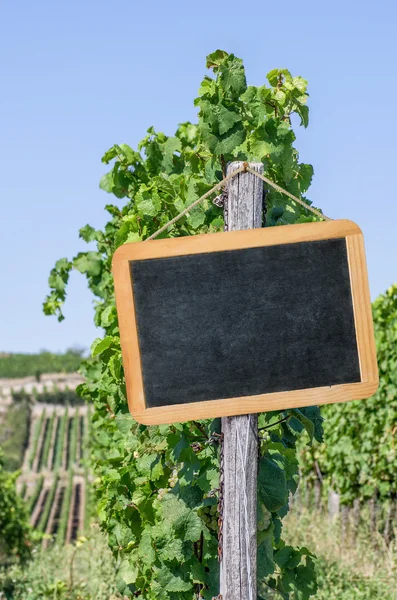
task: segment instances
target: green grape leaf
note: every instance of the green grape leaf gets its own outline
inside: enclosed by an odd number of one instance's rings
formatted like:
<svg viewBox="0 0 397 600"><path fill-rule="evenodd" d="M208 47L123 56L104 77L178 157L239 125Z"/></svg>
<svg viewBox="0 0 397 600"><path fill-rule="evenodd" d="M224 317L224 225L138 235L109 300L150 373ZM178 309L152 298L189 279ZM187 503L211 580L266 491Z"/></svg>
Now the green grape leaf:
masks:
<svg viewBox="0 0 397 600"><path fill-rule="evenodd" d="M167 139L164 145L163 167L166 173L173 171L174 162L173 164L175 152L181 152L182 148L181 140L176 137L171 137Z"/></svg>
<svg viewBox="0 0 397 600"><path fill-rule="evenodd" d="M241 115L236 112L229 110L224 106L221 103L218 107L217 115L218 119L219 133L222 135L228 132L234 125L242 120Z"/></svg>
<svg viewBox="0 0 397 600"><path fill-rule="evenodd" d="M156 216L158 211L156 207L151 199L147 199L142 201L138 204L138 208L140 213L145 216Z"/></svg>
<svg viewBox="0 0 397 600"><path fill-rule="evenodd" d="M91 355L94 357L100 354L109 348L113 343L113 338L109 336L106 337L102 339L98 338L92 343L91 348Z"/></svg>
<svg viewBox="0 0 397 600"><path fill-rule="evenodd" d="M83 239L83 240L87 242L94 241L96 238L96 232L94 228L87 224L87 225L80 229L79 233L79 237Z"/></svg>
<svg viewBox="0 0 397 600"><path fill-rule="evenodd" d="M193 229L196 229L202 225L205 221L205 212L203 208L199 205L197 205L191 210L190 210L188 214L189 222Z"/></svg>
<svg viewBox="0 0 397 600"><path fill-rule="evenodd" d="M99 187L103 190L109 193L113 192L114 184L114 176L112 170L111 172L104 174L100 180L100 182Z"/></svg>
<svg viewBox="0 0 397 600"><path fill-rule="evenodd" d="M206 67L210 69L210 68L219 67L225 59L229 56L227 52L219 49L214 52L210 54L206 57Z"/></svg>
<svg viewBox="0 0 397 600"><path fill-rule="evenodd" d="M234 98L237 98L244 93L247 87L245 71L242 61L231 54L224 61L220 66L221 76L221 86L227 91L231 92Z"/></svg>
<svg viewBox="0 0 397 600"><path fill-rule="evenodd" d="M73 265L79 272L87 274L89 276L95 276L100 274L101 270L102 259L99 253L95 252L87 252L85 253L79 253L73 262Z"/></svg>
<svg viewBox="0 0 397 600"><path fill-rule="evenodd" d="M139 153L135 152L129 145L125 144L120 144L119 148L123 156L129 163L140 162L141 157Z"/></svg>
<svg viewBox="0 0 397 600"><path fill-rule="evenodd" d="M131 416L129 412L125 413L118 413L115 418L115 422L117 426L117 427L122 434L126 434L130 432L133 424L133 421Z"/></svg>
<svg viewBox="0 0 397 600"><path fill-rule="evenodd" d="M246 135L245 131L241 123L237 123L223 135L215 135L206 124L202 124L201 128L203 139L208 146L210 152L216 155L226 155L231 153L244 142Z"/></svg>
<svg viewBox="0 0 397 600"><path fill-rule="evenodd" d="M285 473L273 460L266 456L261 458L258 479L258 493L261 500L267 509L272 512L280 509L288 500L288 491Z"/></svg>
<svg viewBox="0 0 397 600"><path fill-rule="evenodd" d="M127 585L135 583L138 575L139 569L137 562L132 558L128 559L124 558L121 563L118 572L118 574L123 580Z"/></svg>
<svg viewBox="0 0 397 600"><path fill-rule="evenodd" d="M117 145L113 145L108 151L107 150L101 159L103 163L107 164L112 160L118 155L119 148Z"/></svg>
<svg viewBox="0 0 397 600"><path fill-rule="evenodd" d="M299 409L290 409L290 412L299 423L304 427L307 432L309 436L310 444L312 441L314 436L315 428L313 421L309 418ZM293 427L293 420L290 420L290 426Z"/></svg>
<svg viewBox="0 0 397 600"><path fill-rule="evenodd" d="M193 587L191 582L186 579L186 571L177 568L171 569L166 566L164 566L155 573L155 577L159 585L167 591L172 592L183 592L190 591Z"/></svg>

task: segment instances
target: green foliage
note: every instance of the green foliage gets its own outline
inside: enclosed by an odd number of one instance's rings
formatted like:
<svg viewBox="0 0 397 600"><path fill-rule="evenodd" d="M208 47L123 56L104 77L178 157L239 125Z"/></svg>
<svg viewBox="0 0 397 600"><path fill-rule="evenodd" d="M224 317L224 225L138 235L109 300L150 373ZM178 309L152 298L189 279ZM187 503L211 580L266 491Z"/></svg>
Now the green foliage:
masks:
<svg viewBox="0 0 397 600"><path fill-rule="evenodd" d="M75 390L69 389L60 390L60 389L55 388L50 391L44 391L41 393L35 395L36 402L44 403L49 404L54 404L68 406L75 406L82 405L83 403L82 399L76 394Z"/></svg>
<svg viewBox="0 0 397 600"><path fill-rule="evenodd" d="M80 349L70 349L62 354L55 354L47 351L43 351L37 354L0 354L0 377L9 378L16 378L28 376L34 376L39 380L42 373L76 372L80 365L84 351Z"/></svg>
<svg viewBox="0 0 397 600"><path fill-rule="evenodd" d="M3 467L3 455L0 450L0 564L9 564L16 561L24 562L30 557L31 537L31 530L24 502L16 490L16 482L19 472L11 474L6 471Z"/></svg>
<svg viewBox="0 0 397 600"><path fill-rule="evenodd" d="M32 468L36 455L38 451L38 445L40 440L45 419L45 409L41 414L38 420L36 421L33 435L32 446L31 452L29 458L29 463L30 469Z"/></svg>
<svg viewBox="0 0 397 600"><path fill-rule="evenodd" d="M29 498L28 501L28 506L27 504L29 514L33 514L32 513L36 505L43 487L44 481L44 477L42 474L37 480L32 494Z"/></svg>
<svg viewBox="0 0 397 600"><path fill-rule="evenodd" d="M53 504L55 496L58 483L58 473L56 473L53 480L51 487L47 496L45 504L39 520L37 524L37 530L40 532L45 532L50 514Z"/></svg>
<svg viewBox="0 0 397 600"><path fill-rule="evenodd" d="M90 431L91 417L91 408L88 404L87 411L87 417L84 421L83 440L83 461L85 485L85 497L84 520L84 532L86 533L90 526L94 510L92 492L92 483L90 475L90 443L91 435Z"/></svg>
<svg viewBox="0 0 397 600"><path fill-rule="evenodd" d="M84 513L83 528L83 532L86 533L91 525L93 508L94 508L91 501L92 492L91 491L92 484L89 476L89 472L87 467L84 468L85 492L85 500Z"/></svg>
<svg viewBox="0 0 397 600"><path fill-rule="evenodd" d="M38 393L36 389L30 394L24 390L16 391L12 391L12 398L14 402L29 401L33 400L39 403L63 405L66 406L76 406L84 404L81 398L76 393L74 389L69 389L69 388L61 390L55 386L50 390L46 390L44 385L44 391Z"/></svg>
<svg viewBox="0 0 397 600"><path fill-rule="evenodd" d="M316 476L314 466L316 460L326 483L325 490L330 486L341 495L342 504L351 505L356 497L362 501L376 496L381 504L388 504L397 494L397 450L396 445L397 423L397 284L392 286L373 303L373 313L380 380L379 390L369 399L350 403L330 405L323 408L322 413L325 417L325 443L315 448L302 450L305 481L309 484Z"/></svg>
<svg viewBox="0 0 397 600"><path fill-rule="evenodd" d="M26 482L23 482L22 486L19 493L22 499L25 499L26 494L27 490L27 486Z"/></svg>
<svg viewBox="0 0 397 600"><path fill-rule="evenodd" d="M4 452L3 461L4 470L14 471L20 468L23 462L24 455L28 442L31 413L30 405L28 401L24 400L16 404L9 406L0 427L0 446Z"/></svg>
<svg viewBox="0 0 397 600"><path fill-rule="evenodd" d="M347 528L342 533L339 521L331 520L325 512L308 510L301 506L301 510L292 510L286 520L285 525L290 543L311 547L317 556L315 560L318 588L315 598L321 600L395 600L397 585L397 544L387 546L383 541L381 536L374 536L369 527L364 521L353 532ZM266 599L274 596L265 596ZM275 595L274 600L280 597Z"/></svg>
<svg viewBox="0 0 397 600"><path fill-rule="evenodd" d="M48 422L48 426L46 430L46 435L43 444L43 448L40 462L39 469L48 469L48 461L50 449L51 447L53 430L56 417L55 410L51 415Z"/></svg>
<svg viewBox="0 0 397 600"><path fill-rule="evenodd" d="M47 549L38 549L29 563L23 568L16 565L6 570L0 571L0 598L10 600L122 600L122 596L117 592L115 581L115 564L105 539L96 527L89 530L88 538L80 538L74 545L62 546L52 546Z"/></svg>
<svg viewBox="0 0 397 600"><path fill-rule="evenodd" d="M80 421L80 417L78 411L76 410L73 421L72 430L71 442L70 447L70 459L71 463L79 463L79 460L77 456L77 448L78 434Z"/></svg>
<svg viewBox="0 0 397 600"><path fill-rule="evenodd" d="M217 528L211 513L219 485L219 453L214 434L220 426L218 420L153 427L139 426L128 413L111 271L112 254L122 243L144 240L222 179L229 160L263 161L266 176L310 204L304 195L310 184L313 172L311 165L301 164L294 145L295 135L291 126L291 116L297 113L306 127L308 120L306 81L283 70L271 71L268 76L269 85L247 86L242 60L219 50L207 57L207 66L213 70L214 77L205 76L195 103L199 111L197 124L182 123L172 138L149 128L137 151L124 144L114 145L103 156L103 163L111 164L110 171L101 178L100 188L123 200L121 209L111 203L105 206L111 218L101 231L87 225L80 230L80 237L87 242L96 242L96 251L80 252L73 260L62 259L56 263L49 280L51 291L44 304L44 312L63 318L62 309L70 270L74 268L85 274L89 287L96 299L94 323L104 329L105 337L94 340L91 350L94 361L87 362L83 368L87 383L79 387L78 393L94 404L92 457L97 476L98 513L102 528L109 533L109 542L119 563L118 582L120 592L128 596L144 594L147 600L190 600L197 597L209 599L218 594ZM281 538L281 520L288 510L288 494L296 490L298 475L295 447L297 438L307 431L310 438L321 438L321 419L317 408L300 411L283 411L284 422L278 424L280 413L261 416L261 424L267 428L261 447L259 546L261 580L287 597L308 598L315 590L312 557L306 549L288 549L288 560L283 560L285 545ZM192 210L161 237L176 237L223 230L222 210L208 200ZM267 194L267 226L317 220L305 209L270 189Z"/></svg>
<svg viewBox="0 0 397 600"><path fill-rule="evenodd" d="M358 576L347 569L344 565L337 562L329 562L320 557L315 563L319 589L315 599L322 600L395 600L395 588L392 580L377 578L371 579L367 576L363 575Z"/></svg>
<svg viewBox="0 0 397 600"><path fill-rule="evenodd" d="M43 467L43 460L44 454L46 450L46 445L49 444L49 438L50 438L49 434L51 419L53 417L49 417L44 420L41 444L38 452L37 471L40 471Z"/></svg>
<svg viewBox="0 0 397 600"><path fill-rule="evenodd" d="M53 470L57 470L62 467L63 456L63 452L65 440L65 436L67 428L68 422L68 410L67 407L64 413L59 419L59 426L55 443L55 452L53 466Z"/></svg>
<svg viewBox="0 0 397 600"><path fill-rule="evenodd" d="M63 499L62 504L60 517L58 529L56 537L56 542L60 545L64 544L66 536L68 519L73 489L73 470L70 470L69 473L68 480Z"/></svg>

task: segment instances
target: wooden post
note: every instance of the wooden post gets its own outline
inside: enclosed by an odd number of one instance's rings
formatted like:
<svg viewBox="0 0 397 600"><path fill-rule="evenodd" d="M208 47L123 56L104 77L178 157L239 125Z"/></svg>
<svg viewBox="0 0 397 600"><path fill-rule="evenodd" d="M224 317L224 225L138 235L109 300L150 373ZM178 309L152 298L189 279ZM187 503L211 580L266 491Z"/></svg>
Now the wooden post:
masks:
<svg viewBox="0 0 397 600"><path fill-rule="evenodd" d="M223 521L222 552L220 582L220 599L225 600L257 600L257 594L257 481L258 459L258 419L256 414L222 418L223 448ZM262 226L263 198L263 182L251 173L240 173L229 182L225 204L225 229L229 231L233 230L257 228ZM259 163L250 163L250 167L263 174L263 165ZM244 163L234 162L228 165L228 174Z"/></svg>

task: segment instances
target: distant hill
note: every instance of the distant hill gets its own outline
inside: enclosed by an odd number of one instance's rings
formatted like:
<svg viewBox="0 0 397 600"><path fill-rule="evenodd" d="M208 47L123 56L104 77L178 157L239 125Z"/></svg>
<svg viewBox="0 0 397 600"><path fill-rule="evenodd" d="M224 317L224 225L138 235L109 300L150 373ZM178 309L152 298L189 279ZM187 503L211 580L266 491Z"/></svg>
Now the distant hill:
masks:
<svg viewBox="0 0 397 600"><path fill-rule="evenodd" d="M39 380L42 373L57 373L64 372L69 373L77 371L84 355L85 350L77 348L67 350L64 354L56 354L46 351L35 354L12 353L0 352L0 378L16 378L30 376L34 376Z"/></svg>

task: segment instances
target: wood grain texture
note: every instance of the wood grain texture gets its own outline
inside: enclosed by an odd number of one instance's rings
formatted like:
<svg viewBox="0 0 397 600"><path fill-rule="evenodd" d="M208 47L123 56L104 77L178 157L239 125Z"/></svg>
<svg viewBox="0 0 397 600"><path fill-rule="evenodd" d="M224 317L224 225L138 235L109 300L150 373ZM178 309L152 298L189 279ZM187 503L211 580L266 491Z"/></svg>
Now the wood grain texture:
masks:
<svg viewBox="0 0 397 600"><path fill-rule="evenodd" d="M258 459L258 422L257 415L222 417L223 449L223 519L222 554L220 582L220 593L223 600L256 600L257 596L257 481ZM249 173L241 173L228 184L227 205L226 209L227 219L225 226L228 231L261 228L262 224L263 190L263 181ZM228 165L228 174L243 165L239 162L234 162ZM256 171L263 173L263 163L254 163L249 165Z"/></svg>
<svg viewBox="0 0 397 600"><path fill-rule="evenodd" d="M246 416L226 417L222 419L223 446L224 460L223 469L224 473L223 478L224 482L223 493L224 502L223 515L223 532L222 559L220 567L220 592L224 600L246 600L250 598L248 588L248 578L250 578L254 600L256 600L257 556L257 500L258 438L258 422L257 415L244 415ZM247 566L247 557L249 557L249 572Z"/></svg>
<svg viewBox="0 0 397 600"><path fill-rule="evenodd" d="M115 292L116 306L119 320L120 340L122 350L123 364L126 386L129 408L132 415L139 421L135 415L144 414L146 409L143 384L141 360L138 336L134 301L129 268L129 260L124 258L121 252L118 256L113 258L112 270L115 284Z"/></svg>
<svg viewBox="0 0 397 600"><path fill-rule="evenodd" d="M360 229L354 222L347 220L330 221L289 225L247 230L220 232L212 234L204 234L167 239L154 240L124 244L117 249L113 257L113 272L119 263L134 260L140 260L203 253L251 248L259 246L267 246L337 238L344 238L350 235L358 235L362 233Z"/></svg>
<svg viewBox="0 0 397 600"><path fill-rule="evenodd" d="M378 378L372 381L315 388L272 393L259 395L191 403L148 409L138 413L135 409L135 401L131 396L131 388L129 392L129 404L131 413L138 422L147 425L154 425L228 416L232 413L234 415L252 414L262 412L307 406L337 403L367 398L373 395L378 387Z"/></svg>
<svg viewBox="0 0 397 600"><path fill-rule="evenodd" d="M353 307L361 375L361 381L378 383L378 370L375 339L367 271L363 235L347 235L346 240L351 285L353 301Z"/></svg>

